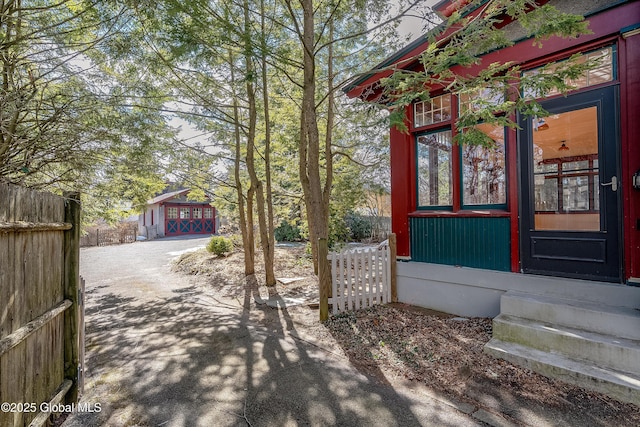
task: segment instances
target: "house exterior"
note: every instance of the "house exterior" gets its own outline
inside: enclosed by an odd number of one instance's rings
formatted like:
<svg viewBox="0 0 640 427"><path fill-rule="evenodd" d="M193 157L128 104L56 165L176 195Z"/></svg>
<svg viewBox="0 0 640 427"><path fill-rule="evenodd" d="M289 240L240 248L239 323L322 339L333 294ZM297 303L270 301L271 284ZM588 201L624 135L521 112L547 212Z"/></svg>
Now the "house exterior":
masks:
<svg viewBox="0 0 640 427"><path fill-rule="evenodd" d="M160 237L199 234L215 234L217 229L217 222L216 210L209 201L197 202L187 200L188 188L159 195L148 201L144 213L139 215L138 223L141 234L150 239Z"/></svg>
<svg viewBox="0 0 640 427"><path fill-rule="evenodd" d="M640 123L638 119L640 80L640 6L636 1L583 1L550 1L558 8L586 15L593 33L574 39L555 39L546 41L541 49L525 38L511 47L488 53L483 62L515 61L527 72L535 72L536 67L580 53L587 57L602 56L606 61L599 69L591 70L569 96L553 95L541 103L553 115L540 120L529 117L518 118L521 131L478 126L497 143L497 150L452 145L457 110L464 107L465 100L455 94L433 92L431 103L417 102L407 109L409 133L391 129L392 230L397 235L399 256L411 262L468 267L492 271L515 272L634 285L640 283L640 190L633 186L633 177L640 168ZM378 81L391 72L386 71L367 75L351 83L347 95L371 101L379 97ZM409 68L417 65L406 60L425 50L427 43L423 37L380 64L388 69L394 63ZM449 11L461 2L444 1L435 6L442 12ZM437 162L447 162L446 168L435 169Z"/></svg>
<svg viewBox="0 0 640 427"><path fill-rule="evenodd" d="M392 230L397 236L398 268L397 284L399 301L460 315L494 317L494 341L486 350L543 372L543 360L550 352L580 352L567 357L582 360L597 344L542 344L551 322L556 330L569 331L549 340L557 343L586 329L605 342L625 342L625 349L593 357L587 364L605 366L628 349L627 362L611 367L632 380L608 393L640 405L640 326L640 72L640 1L601 0L544 0L562 11L585 15L592 33L575 39L549 39L540 48L527 38L515 39L515 45L487 53L482 63L513 61L526 73L535 73L540 66L579 54L585 59L600 57L599 64L573 83L578 87L567 95L552 94L539 102L552 115L542 118L517 116L519 130L480 124L476 127L496 142L496 149L456 145L451 141L458 131L455 124L459 109L473 108L473 98L432 88L430 102L416 101L406 109L408 132L390 129ZM352 81L345 91L349 97L375 102L381 98L379 80L389 75L394 67L412 69L420 66L415 58L429 46L426 36L391 56L372 72ZM471 2L446 0L434 6L444 16L456 10L466 14L480 14L483 8L466 5ZM607 379L589 377L588 384L610 384ZM520 350L524 344L540 352L540 358L532 357L534 350ZM482 65L464 71L473 75ZM585 379L583 371L576 378Z"/></svg>

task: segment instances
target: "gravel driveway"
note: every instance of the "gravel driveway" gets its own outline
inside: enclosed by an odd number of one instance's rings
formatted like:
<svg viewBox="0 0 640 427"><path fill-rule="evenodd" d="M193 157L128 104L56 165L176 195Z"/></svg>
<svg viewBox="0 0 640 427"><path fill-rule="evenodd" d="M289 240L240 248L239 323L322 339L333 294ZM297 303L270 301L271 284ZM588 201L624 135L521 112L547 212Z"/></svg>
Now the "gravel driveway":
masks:
<svg viewBox="0 0 640 427"><path fill-rule="evenodd" d="M284 307L272 308L265 304L258 305L251 299L256 290L245 290L244 301L225 299L198 283L198 278L178 275L170 271L170 260L185 251L204 246L208 238L167 238L126 245L81 249L81 274L86 280L86 384L82 401L101 410L89 413L74 413L65 420L64 426L248 426L296 426L300 425L389 426L435 425L444 426L485 425L469 415L474 409L432 397L415 390L399 389L363 376L346 359L312 345L299 338L295 325ZM267 310L273 321L263 322Z"/></svg>

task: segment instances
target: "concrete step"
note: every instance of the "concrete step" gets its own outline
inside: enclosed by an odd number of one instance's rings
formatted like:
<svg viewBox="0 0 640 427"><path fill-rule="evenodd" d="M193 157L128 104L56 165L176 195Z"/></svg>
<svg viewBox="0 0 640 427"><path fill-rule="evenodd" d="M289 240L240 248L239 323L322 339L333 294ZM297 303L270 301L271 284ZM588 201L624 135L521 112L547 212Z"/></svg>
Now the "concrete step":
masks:
<svg viewBox="0 0 640 427"><path fill-rule="evenodd" d="M640 341L625 339L578 329L560 326L545 322L502 314L493 319L493 338L526 346L546 352L563 354L570 358L617 370L640 373Z"/></svg>
<svg viewBox="0 0 640 427"><path fill-rule="evenodd" d="M631 308L640 308L640 286L631 286L619 284L571 279L566 279L551 277L544 279L539 276L535 276L540 280L534 283L530 283L530 287L518 289L518 292L543 295L571 300L576 300L585 301L601 304Z"/></svg>
<svg viewBox="0 0 640 427"><path fill-rule="evenodd" d="M636 308L618 306L614 307L599 303L531 294L509 291L502 295L500 305L500 313L509 316L524 318L561 326L595 332L625 339L640 340L640 307Z"/></svg>
<svg viewBox="0 0 640 427"><path fill-rule="evenodd" d="M562 355L539 350L518 344L507 342L493 338L484 347L484 352L527 368L546 376L554 378L605 394L621 401L631 403L640 406L640 376L634 374L606 368L576 360Z"/></svg>

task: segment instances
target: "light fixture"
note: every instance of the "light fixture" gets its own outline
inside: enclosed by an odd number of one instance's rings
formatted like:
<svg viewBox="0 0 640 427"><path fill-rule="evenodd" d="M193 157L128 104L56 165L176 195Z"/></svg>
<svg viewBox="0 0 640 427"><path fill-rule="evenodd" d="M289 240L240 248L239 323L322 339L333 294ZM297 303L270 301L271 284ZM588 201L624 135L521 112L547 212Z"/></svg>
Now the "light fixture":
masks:
<svg viewBox="0 0 640 427"><path fill-rule="evenodd" d="M564 139L562 142L561 140L561 145L558 149L558 151L568 151L570 148L564 143L566 142Z"/></svg>
<svg viewBox="0 0 640 427"><path fill-rule="evenodd" d="M536 117L534 126L536 131L541 131L549 129L549 125L543 118L537 119Z"/></svg>

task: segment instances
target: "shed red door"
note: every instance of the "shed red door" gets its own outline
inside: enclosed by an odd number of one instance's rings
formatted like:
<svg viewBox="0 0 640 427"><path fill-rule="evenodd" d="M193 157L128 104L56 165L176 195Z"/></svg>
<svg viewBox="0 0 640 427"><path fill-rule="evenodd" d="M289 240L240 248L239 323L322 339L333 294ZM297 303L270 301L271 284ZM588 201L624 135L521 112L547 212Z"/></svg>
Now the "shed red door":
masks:
<svg viewBox="0 0 640 427"><path fill-rule="evenodd" d="M208 205L169 204L168 204L165 207L165 235L170 236L196 234L211 234L215 233L215 208Z"/></svg>

